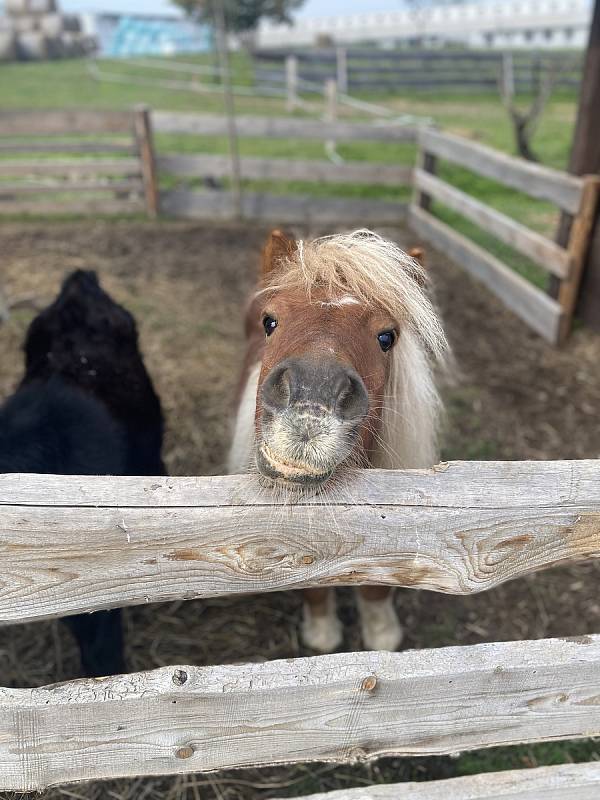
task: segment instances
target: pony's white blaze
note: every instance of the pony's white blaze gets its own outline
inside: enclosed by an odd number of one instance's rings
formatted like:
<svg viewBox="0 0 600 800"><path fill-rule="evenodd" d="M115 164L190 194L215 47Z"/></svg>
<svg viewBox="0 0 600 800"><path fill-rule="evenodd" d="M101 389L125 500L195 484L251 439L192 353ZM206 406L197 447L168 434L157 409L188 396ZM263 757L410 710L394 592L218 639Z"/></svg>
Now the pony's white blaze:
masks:
<svg viewBox="0 0 600 800"><path fill-rule="evenodd" d="M425 275L420 264L392 243L367 230L359 230L352 233L325 237L308 242L298 242L295 249L291 249L260 291L272 292L299 291L309 297L316 286L325 298L319 302L324 308L358 305L380 309L397 322L398 340L388 355L381 409L371 408L371 413L379 412L380 424L370 456L370 466L389 469L429 467L436 462L438 425L442 408L433 375L436 363L443 366L448 352L448 346L438 315L423 289ZM363 640L367 647L377 649L396 649L402 637L402 629L396 617L391 595L382 599L369 599L364 595L358 597ZM230 471L244 471L252 464L255 447L254 419L260 364L249 375L239 408L230 460ZM331 600L315 614L309 602L305 604L303 635L307 644L318 650L332 650L341 640L341 628L335 612L335 602L331 593Z"/></svg>

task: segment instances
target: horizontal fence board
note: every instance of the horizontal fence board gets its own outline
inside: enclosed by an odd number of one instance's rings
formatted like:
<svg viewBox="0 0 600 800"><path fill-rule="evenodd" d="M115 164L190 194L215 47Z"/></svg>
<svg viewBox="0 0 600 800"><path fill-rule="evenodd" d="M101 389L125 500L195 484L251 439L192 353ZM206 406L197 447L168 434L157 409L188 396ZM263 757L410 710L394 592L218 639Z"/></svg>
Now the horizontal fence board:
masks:
<svg viewBox="0 0 600 800"><path fill-rule="evenodd" d="M95 181L70 181L66 180L59 182L30 181L16 182L0 182L0 198L4 195L37 194L83 192L139 192L143 190L141 179L133 180Z"/></svg>
<svg viewBox="0 0 600 800"><path fill-rule="evenodd" d="M341 184L369 183L389 186L412 185L412 167L380 163L348 163L336 164L321 160L304 160L243 157L240 161L241 174L244 179L278 179ZM231 174L231 162L229 156L213 155L191 155L167 154L157 156L158 169L167 173L188 178L198 175L229 178Z"/></svg>
<svg viewBox="0 0 600 800"><path fill-rule="evenodd" d="M600 795L600 762L594 762L479 774L444 780L413 782L397 784L379 784L357 788L337 790L304 796L297 800L597 800Z"/></svg>
<svg viewBox="0 0 600 800"><path fill-rule="evenodd" d="M340 141L364 140L387 141L416 141L417 131L415 127L388 123L380 124L288 118L248 116L241 115L235 118L238 135L247 137L313 139L319 140L334 139ZM173 133L203 135L227 135L227 118L221 115L152 111L152 121L154 130L158 133Z"/></svg>
<svg viewBox="0 0 600 800"><path fill-rule="evenodd" d="M413 205L410 209L410 224L427 241L466 270L503 301L506 306L549 342L556 343L559 335L562 311L558 303L485 250L424 210Z"/></svg>
<svg viewBox="0 0 600 800"><path fill-rule="evenodd" d="M534 198L547 200L555 204L560 208L572 214L578 211L583 184L581 179L567 174L502 153L475 142L456 136L422 128L419 134L419 142L424 151L465 167L475 172L518 190Z"/></svg>
<svg viewBox="0 0 600 800"><path fill-rule="evenodd" d="M29 135L33 136L70 134L79 133L83 134L92 133L122 133L133 132L133 124L134 114L130 111L96 110L76 109L78 110L54 110L0 111L0 136Z"/></svg>
<svg viewBox="0 0 600 800"><path fill-rule="evenodd" d="M242 214L244 218L286 223L316 223L361 222L365 224L396 224L406 218L406 204L398 202L355 198L330 198L299 195L282 195L244 191L242 197ZM232 219L235 213L232 194L228 191L193 191L184 189L161 192L161 211L168 215L188 217L194 219Z"/></svg>
<svg viewBox="0 0 600 800"><path fill-rule="evenodd" d="M38 141L32 142L8 142L0 140L0 156L4 154L28 153L106 153L124 155L137 155L136 148L127 141L82 141L71 140L65 141L42 142Z"/></svg>
<svg viewBox="0 0 600 800"><path fill-rule="evenodd" d="M391 755L407 756L452 753L476 748L600 735L600 637L591 636L568 640L543 640L389 653L346 653L318 657L216 667L167 667L150 672L92 680L81 680L40 689L0 689L0 790L40 790L52 784L91 779L192 772L296 762L325 761L349 762Z"/></svg>
<svg viewBox="0 0 600 800"><path fill-rule="evenodd" d="M185 479L79 478L3 475L0 484L0 623L10 623L148 602L336 585L375 584L403 586L461 594L483 591L506 581L556 564L600 557L600 461L540 465L458 463L428 471L358 473L319 498L293 494L286 504L251 476Z"/></svg>
<svg viewBox="0 0 600 800"><path fill-rule="evenodd" d="M567 250L502 213L483 203L425 171L417 168L414 174L414 186L429 196L437 199L526 256L543 268L562 279L568 276L570 265L570 256Z"/></svg>
<svg viewBox="0 0 600 800"><path fill-rule="evenodd" d="M75 216L100 215L111 216L125 214L137 214L146 210L142 198L133 200L128 198L119 199L115 198L107 199L96 198L60 199L60 202L48 199L12 200L2 200L0 192L0 215L23 215L42 216L71 215Z"/></svg>
<svg viewBox="0 0 600 800"><path fill-rule="evenodd" d="M449 461L423 470L350 470L336 486L335 497L307 492L292 493L286 501L296 505L325 506L353 504L357 506L403 505L427 508L526 509L541 507L566 509L584 505L600 505L600 460L596 459L547 461ZM180 477L78 476L76 480L54 475L0 473L0 505L39 506L43 507L68 506L118 508L140 508L219 507L224 505L244 508L249 504L282 505L280 493L263 491L260 480L251 475Z"/></svg>
<svg viewBox="0 0 600 800"><path fill-rule="evenodd" d="M115 159L58 159L20 159L11 161L0 159L0 175L12 176L43 175L65 175L69 174L84 175L108 175L141 174L140 160L131 158Z"/></svg>

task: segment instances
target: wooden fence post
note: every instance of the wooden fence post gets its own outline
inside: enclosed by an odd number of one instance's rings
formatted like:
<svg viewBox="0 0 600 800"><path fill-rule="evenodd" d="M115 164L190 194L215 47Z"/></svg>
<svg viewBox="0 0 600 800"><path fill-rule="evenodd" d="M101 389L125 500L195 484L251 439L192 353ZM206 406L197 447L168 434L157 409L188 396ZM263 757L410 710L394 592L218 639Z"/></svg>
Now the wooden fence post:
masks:
<svg viewBox="0 0 600 800"><path fill-rule="evenodd" d="M287 98L286 103L286 108L288 112L294 111L298 104L298 64L297 57L293 55L286 56L285 66Z"/></svg>
<svg viewBox="0 0 600 800"><path fill-rule="evenodd" d="M579 290L587 256L589 250L600 197L600 176L589 175L584 177L584 183L579 210L572 223L569 235L569 240L567 249L571 259L570 271L567 279L560 282L558 293L558 300L562 308L563 314L559 334L559 343L563 342L569 334L578 298Z"/></svg>
<svg viewBox="0 0 600 800"><path fill-rule="evenodd" d="M336 77L338 89L341 93L348 93L348 80L347 57L347 50L343 47L336 47Z"/></svg>
<svg viewBox="0 0 600 800"><path fill-rule="evenodd" d="M148 215L152 218L157 218L159 210L159 200L156 165L155 160L150 112L147 107L137 107L134 113L134 128L136 144L141 163L146 208Z"/></svg>
<svg viewBox="0 0 600 800"><path fill-rule="evenodd" d="M424 149L419 140L416 162L415 166L430 174L435 175L437 170L437 157ZM430 211L432 199L431 196L418 189L415 189L413 203L426 211Z"/></svg>
<svg viewBox="0 0 600 800"><path fill-rule="evenodd" d="M9 309L8 302L6 298L5 294L1 285L0 286L0 324L1 324L9 319Z"/></svg>

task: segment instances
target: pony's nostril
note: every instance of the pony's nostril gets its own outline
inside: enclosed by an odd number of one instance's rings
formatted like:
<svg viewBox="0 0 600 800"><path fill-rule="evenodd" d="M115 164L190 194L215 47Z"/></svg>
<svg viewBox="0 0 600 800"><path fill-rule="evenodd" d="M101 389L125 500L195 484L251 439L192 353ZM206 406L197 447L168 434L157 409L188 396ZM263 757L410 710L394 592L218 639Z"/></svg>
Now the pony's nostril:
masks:
<svg viewBox="0 0 600 800"><path fill-rule="evenodd" d="M358 375L346 374L340 383L340 387L338 392L335 409L337 415L342 419L350 421L362 418L366 415L368 408L368 397L366 389L362 381Z"/></svg>
<svg viewBox="0 0 600 800"><path fill-rule="evenodd" d="M269 409L275 411L284 409L289 405L290 397L290 378L288 369L284 367L279 367L272 370L267 377L263 385L262 394L263 404Z"/></svg>

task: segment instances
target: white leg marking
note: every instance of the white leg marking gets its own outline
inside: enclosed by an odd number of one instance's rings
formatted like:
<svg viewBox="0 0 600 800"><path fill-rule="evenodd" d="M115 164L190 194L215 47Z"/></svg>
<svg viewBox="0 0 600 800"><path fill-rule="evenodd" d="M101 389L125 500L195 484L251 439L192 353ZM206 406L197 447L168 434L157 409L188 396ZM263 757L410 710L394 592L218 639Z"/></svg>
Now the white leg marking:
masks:
<svg viewBox="0 0 600 800"><path fill-rule="evenodd" d="M303 607L303 618L301 631L303 643L312 649L323 653L332 652L340 646L343 640L342 625L336 613L336 599L334 590L328 590L325 609L318 609L322 613L314 614L310 605L305 601Z"/></svg>
<svg viewBox="0 0 600 800"><path fill-rule="evenodd" d="M398 619L393 601L393 592L381 600L367 600L357 591L357 600L359 610L363 643L366 649L373 650L395 651L400 645L403 638L403 629Z"/></svg>

